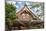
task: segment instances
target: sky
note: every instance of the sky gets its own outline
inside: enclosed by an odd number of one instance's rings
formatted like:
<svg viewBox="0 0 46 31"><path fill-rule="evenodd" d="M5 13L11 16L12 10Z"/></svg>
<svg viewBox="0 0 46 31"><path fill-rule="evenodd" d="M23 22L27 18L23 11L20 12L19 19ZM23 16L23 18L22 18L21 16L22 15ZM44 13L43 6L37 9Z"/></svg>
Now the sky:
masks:
<svg viewBox="0 0 46 31"><path fill-rule="evenodd" d="M16 7L17 11L19 8L20 10L22 6L23 7L26 3L27 6L31 8L32 3L28 2L16 2Z"/></svg>

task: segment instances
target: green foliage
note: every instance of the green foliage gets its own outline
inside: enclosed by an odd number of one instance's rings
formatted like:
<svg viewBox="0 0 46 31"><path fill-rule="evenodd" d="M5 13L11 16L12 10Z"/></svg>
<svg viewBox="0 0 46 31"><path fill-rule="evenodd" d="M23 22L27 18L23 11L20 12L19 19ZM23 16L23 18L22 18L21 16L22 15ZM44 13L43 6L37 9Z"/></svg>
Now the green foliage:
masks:
<svg viewBox="0 0 46 31"><path fill-rule="evenodd" d="M15 8L12 4L6 3L5 6L6 12L9 12L7 13L14 11L15 9Z"/></svg>
<svg viewBox="0 0 46 31"><path fill-rule="evenodd" d="M8 26L8 27L12 25L14 22L16 18L16 9L14 5L7 3L5 3L5 14L6 18L5 16L6 20L5 18L6 22L6 26Z"/></svg>
<svg viewBox="0 0 46 31"><path fill-rule="evenodd" d="M32 4L32 8L39 7L40 5L41 4L33 3Z"/></svg>

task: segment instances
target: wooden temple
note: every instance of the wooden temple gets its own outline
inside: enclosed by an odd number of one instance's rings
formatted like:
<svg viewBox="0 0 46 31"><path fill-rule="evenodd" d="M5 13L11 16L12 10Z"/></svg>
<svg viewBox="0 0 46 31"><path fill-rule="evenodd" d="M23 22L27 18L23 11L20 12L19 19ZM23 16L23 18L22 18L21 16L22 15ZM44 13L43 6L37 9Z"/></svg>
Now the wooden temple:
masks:
<svg viewBox="0 0 46 31"><path fill-rule="evenodd" d="M43 22L37 22L42 20L39 20L39 18L27 7L27 5L24 5L24 7L22 9L17 12L16 12L16 17L17 17L15 22L13 23L13 25L11 26L12 27L12 29L17 30L19 29L19 30L30 29L30 28L37 28L38 26L35 27L34 25L36 24L37 26L39 24L43 27L43 25L41 25L41 23L43 24ZM34 26L34 27L33 26Z"/></svg>
<svg viewBox="0 0 46 31"><path fill-rule="evenodd" d="M31 8L30 10L26 4L25 4L23 8L17 12L16 13L17 20L18 19L21 21L29 21L30 19L30 21L34 20L38 20L39 19L31 10Z"/></svg>

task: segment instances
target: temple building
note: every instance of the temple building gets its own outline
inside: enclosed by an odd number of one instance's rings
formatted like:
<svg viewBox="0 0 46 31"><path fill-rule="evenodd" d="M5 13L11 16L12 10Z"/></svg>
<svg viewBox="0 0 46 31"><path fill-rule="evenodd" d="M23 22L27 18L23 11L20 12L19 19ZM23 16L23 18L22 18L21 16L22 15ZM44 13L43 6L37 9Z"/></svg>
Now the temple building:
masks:
<svg viewBox="0 0 46 31"><path fill-rule="evenodd" d="M30 10L26 4L25 4L23 8L17 12L16 13L17 20L24 21L28 21L31 20L29 21L39 20L39 19L31 10L31 8Z"/></svg>

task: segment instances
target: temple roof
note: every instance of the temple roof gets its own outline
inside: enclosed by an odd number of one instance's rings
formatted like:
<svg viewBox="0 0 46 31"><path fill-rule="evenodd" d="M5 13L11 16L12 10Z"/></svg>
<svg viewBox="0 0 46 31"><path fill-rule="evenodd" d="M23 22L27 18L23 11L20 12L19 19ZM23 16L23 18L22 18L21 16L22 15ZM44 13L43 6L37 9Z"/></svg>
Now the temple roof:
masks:
<svg viewBox="0 0 46 31"><path fill-rule="evenodd" d="M16 14L20 13L20 14L25 11L27 11L31 14L32 14L33 17L37 17L31 10L31 8L30 10L26 4L25 4L23 8L17 12L16 13Z"/></svg>
<svg viewBox="0 0 46 31"><path fill-rule="evenodd" d="M20 8L22 9L17 10L16 13L17 13L24 9L25 7L29 9L29 8L25 3L25 5Z"/></svg>
<svg viewBox="0 0 46 31"><path fill-rule="evenodd" d="M32 8L29 8L27 4L25 2L24 6L23 6L19 9L16 11L16 13L20 11L21 10L26 7L30 9Z"/></svg>

